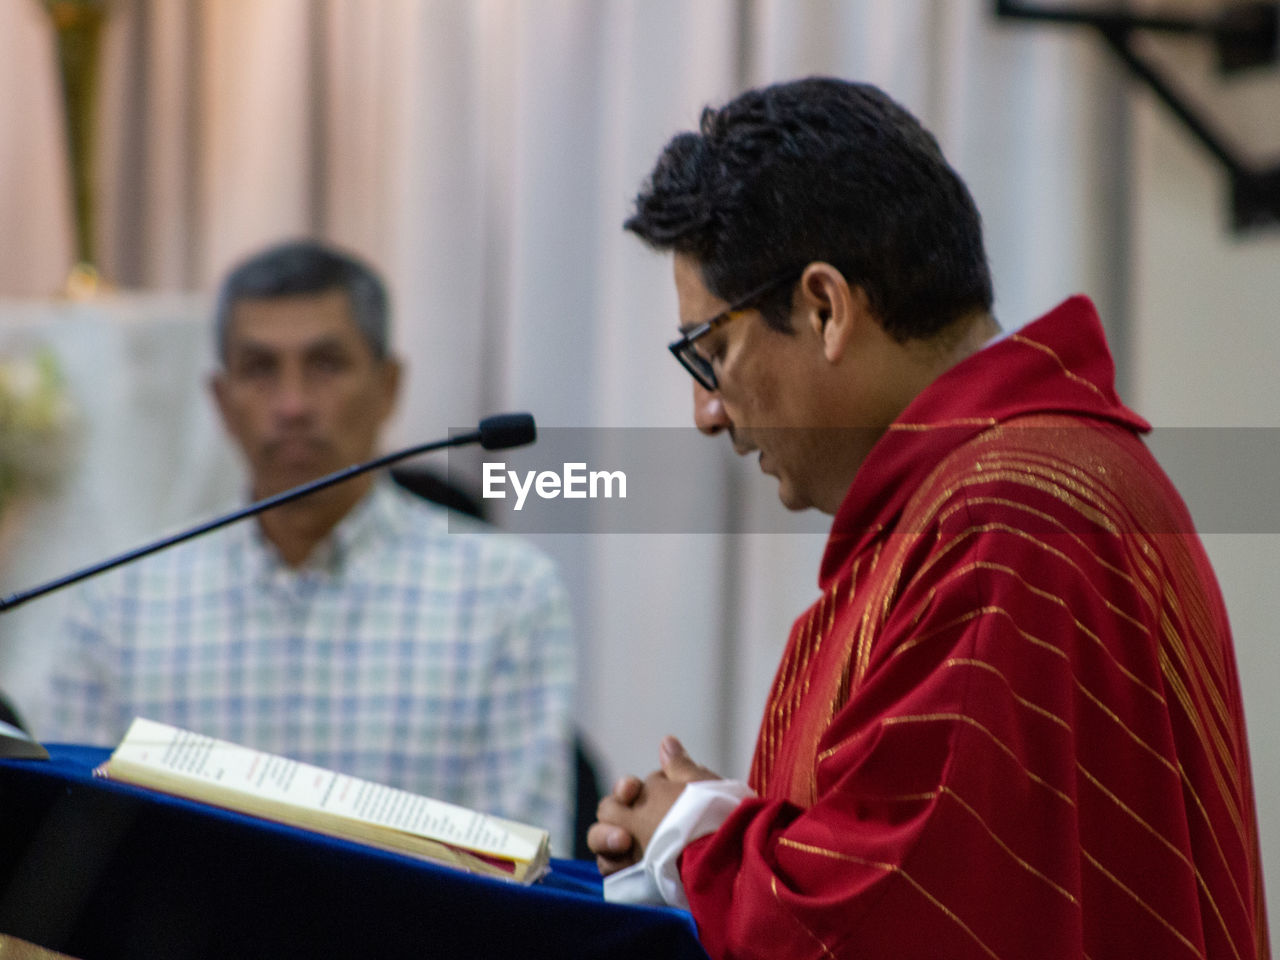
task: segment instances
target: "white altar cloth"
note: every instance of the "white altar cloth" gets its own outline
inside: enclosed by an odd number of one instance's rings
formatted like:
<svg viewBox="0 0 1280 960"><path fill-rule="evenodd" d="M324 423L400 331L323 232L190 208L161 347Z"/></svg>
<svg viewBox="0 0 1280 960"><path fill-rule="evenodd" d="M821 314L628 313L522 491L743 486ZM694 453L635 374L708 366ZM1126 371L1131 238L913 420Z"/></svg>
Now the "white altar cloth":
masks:
<svg viewBox="0 0 1280 960"><path fill-rule="evenodd" d="M48 347L55 356L80 417L80 430L70 466L55 489L38 492L17 505L18 515L8 519L0 565L0 594L7 597L235 506L241 474L232 448L223 434L205 384L214 364L210 297L182 294L108 293L89 301L0 299L0 355ZM0 613L0 686L39 737L44 679L59 650L60 622L74 586Z"/></svg>

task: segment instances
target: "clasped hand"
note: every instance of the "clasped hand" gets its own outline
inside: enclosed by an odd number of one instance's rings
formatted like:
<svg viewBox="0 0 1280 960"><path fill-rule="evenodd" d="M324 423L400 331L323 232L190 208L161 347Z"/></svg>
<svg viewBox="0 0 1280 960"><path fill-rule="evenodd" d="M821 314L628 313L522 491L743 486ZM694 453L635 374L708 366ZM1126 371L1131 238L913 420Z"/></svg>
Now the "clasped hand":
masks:
<svg viewBox="0 0 1280 960"><path fill-rule="evenodd" d="M673 736L666 736L659 748L660 768L642 780L634 776L624 776L616 782L610 794L600 801L597 811L597 820L587 832L588 846L595 855L601 875L607 876L640 860L660 822L676 801L688 782L722 779L718 774L696 763L688 756L679 740Z"/></svg>

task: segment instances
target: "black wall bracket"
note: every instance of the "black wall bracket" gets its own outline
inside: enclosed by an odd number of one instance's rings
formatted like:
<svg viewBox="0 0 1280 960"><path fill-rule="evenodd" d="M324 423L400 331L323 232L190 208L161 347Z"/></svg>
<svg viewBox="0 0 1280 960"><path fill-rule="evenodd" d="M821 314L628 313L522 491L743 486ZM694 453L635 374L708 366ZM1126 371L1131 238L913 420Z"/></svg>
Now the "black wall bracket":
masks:
<svg viewBox="0 0 1280 960"><path fill-rule="evenodd" d="M995 0L996 17L1093 27L1122 61L1162 101L1204 147L1224 165L1230 182L1233 225L1237 231L1280 226L1280 164L1262 168L1247 162L1210 121L1200 114L1156 68L1140 56L1133 43L1136 35L1143 32L1187 35L1204 38L1213 44L1221 72L1227 73L1276 64L1280 59L1280 2L1256 0L1227 4L1218 14L1206 16L1150 16L1093 9L1074 9L1060 5L1044 8L1012 0Z"/></svg>

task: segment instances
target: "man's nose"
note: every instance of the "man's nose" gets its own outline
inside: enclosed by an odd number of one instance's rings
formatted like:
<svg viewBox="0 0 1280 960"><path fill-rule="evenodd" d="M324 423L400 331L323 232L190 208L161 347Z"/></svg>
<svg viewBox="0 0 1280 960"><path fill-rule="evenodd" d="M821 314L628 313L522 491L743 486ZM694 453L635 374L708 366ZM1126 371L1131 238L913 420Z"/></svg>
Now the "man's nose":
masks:
<svg viewBox="0 0 1280 960"><path fill-rule="evenodd" d="M301 371L284 371L278 380L274 394L274 406L277 417L284 420L293 420L307 417L312 407L312 393Z"/></svg>
<svg viewBox="0 0 1280 960"><path fill-rule="evenodd" d="M694 420L698 429L706 435L712 436L730 427L731 423L726 413L723 402L718 391L710 391L695 380L693 387L694 391Z"/></svg>

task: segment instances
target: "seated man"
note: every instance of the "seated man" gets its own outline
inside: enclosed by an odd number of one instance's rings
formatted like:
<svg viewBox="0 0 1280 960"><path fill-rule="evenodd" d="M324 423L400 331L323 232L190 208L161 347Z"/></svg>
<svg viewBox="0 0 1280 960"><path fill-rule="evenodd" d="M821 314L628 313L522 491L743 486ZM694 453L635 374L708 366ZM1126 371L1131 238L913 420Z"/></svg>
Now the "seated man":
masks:
<svg viewBox="0 0 1280 960"><path fill-rule="evenodd" d="M717 779L667 738L655 774L620 781L588 833L612 898L687 904L712 957L1056 960L1196 957L1236 960L1269 956L1252 785L1238 678L1223 600L1184 504L1140 438L1150 427L1117 398L1113 364L1093 304L1076 296L1015 333L1000 336L977 210L965 186L916 119L874 87L817 77L745 93L669 143L626 226L655 248L673 251L681 336L671 348L693 377L694 421L707 434L723 434L777 481L783 504L834 515L815 604L796 620L765 709L748 786Z"/></svg>
<svg viewBox="0 0 1280 960"><path fill-rule="evenodd" d="M574 662L566 594L553 563L528 543L448 512L369 472L86 583L68 620L68 648L55 671L42 740L114 744L135 714L550 829L555 850L568 853L572 800L572 706ZM248 465L251 498L257 500L375 456L379 434L395 404L402 367L388 352L388 304L382 281L358 259L304 241L271 248L236 267L222 284L215 330L222 366L210 383L218 411Z"/></svg>

